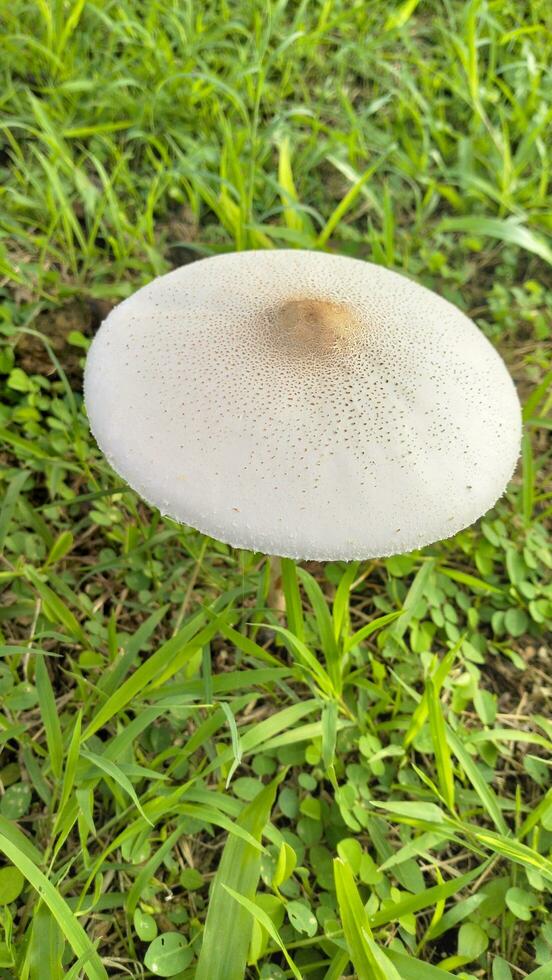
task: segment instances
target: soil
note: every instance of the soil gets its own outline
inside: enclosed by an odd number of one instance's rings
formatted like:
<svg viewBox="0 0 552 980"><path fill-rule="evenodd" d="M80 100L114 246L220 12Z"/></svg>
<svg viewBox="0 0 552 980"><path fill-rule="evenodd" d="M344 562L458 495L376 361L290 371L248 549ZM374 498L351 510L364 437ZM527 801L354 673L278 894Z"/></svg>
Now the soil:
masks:
<svg viewBox="0 0 552 980"><path fill-rule="evenodd" d="M72 300L56 309L50 309L40 313L33 323L33 328L45 336L63 367L71 386L78 391L82 386L82 364L83 350L69 343L67 338L72 331L78 331L87 337L92 338L99 325L115 304L105 300L87 299ZM52 362L46 348L39 338L28 334L21 334L17 344L17 364L28 374L41 374L48 377L56 373L56 367Z"/></svg>

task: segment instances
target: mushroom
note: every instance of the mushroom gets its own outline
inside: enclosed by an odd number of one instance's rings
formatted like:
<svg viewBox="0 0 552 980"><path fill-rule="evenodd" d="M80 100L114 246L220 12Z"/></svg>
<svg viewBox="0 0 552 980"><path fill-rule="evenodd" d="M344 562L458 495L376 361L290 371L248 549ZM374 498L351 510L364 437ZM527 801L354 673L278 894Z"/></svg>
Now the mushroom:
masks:
<svg viewBox="0 0 552 980"><path fill-rule="evenodd" d="M116 307L103 323L90 348L85 371L85 400L92 431L113 468L144 498L166 515L234 546L286 557L322 560L352 560L406 552L455 534L489 509L503 492L519 456L521 420L518 396L502 359L473 322L454 305L400 274L364 261L302 249L229 253L201 260L157 278Z"/></svg>

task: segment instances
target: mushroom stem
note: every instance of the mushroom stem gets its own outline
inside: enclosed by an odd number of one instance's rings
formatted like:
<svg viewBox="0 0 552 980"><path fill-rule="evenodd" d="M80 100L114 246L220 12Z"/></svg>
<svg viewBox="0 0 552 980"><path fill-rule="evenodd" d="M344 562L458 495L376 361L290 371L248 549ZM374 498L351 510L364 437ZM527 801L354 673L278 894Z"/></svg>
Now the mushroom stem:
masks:
<svg viewBox="0 0 552 980"><path fill-rule="evenodd" d="M282 570L281 559L276 556L269 556L268 560L270 567L270 580L268 596L268 603L270 608L276 611L280 619L286 612L286 604L282 581Z"/></svg>

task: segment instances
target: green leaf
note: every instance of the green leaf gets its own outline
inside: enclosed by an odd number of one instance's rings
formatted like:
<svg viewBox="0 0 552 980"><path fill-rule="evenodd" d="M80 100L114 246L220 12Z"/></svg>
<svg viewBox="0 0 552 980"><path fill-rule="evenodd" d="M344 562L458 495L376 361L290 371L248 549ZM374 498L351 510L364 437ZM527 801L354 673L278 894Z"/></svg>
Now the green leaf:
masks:
<svg viewBox="0 0 552 980"><path fill-rule="evenodd" d="M360 562L354 561L347 565L346 571L342 574L334 599L332 611L332 616L335 640L339 646L341 638L349 619L349 614L350 594L351 588L358 574Z"/></svg>
<svg viewBox="0 0 552 980"><path fill-rule="evenodd" d="M249 846L261 853L263 848L248 832L237 824L233 822L214 806L199 806L184 803L178 805L178 811L186 815L183 820L178 822L173 832L167 836L161 845L156 848L151 856L141 868L128 892L125 904L128 915L133 914L144 891L155 874L157 869L182 836L191 816L201 821L221 827L236 836ZM202 796L210 803L210 798L213 794L206 791ZM148 811L154 815L153 801L148 804ZM115 846L126 833L122 833L111 847Z"/></svg>
<svg viewBox="0 0 552 980"><path fill-rule="evenodd" d="M229 787L232 777L237 768L241 765L243 751L240 737L232 710L230 706L227 702L223 701L221 707L224 713L230 729L233 756L233 760L228 773L226 781L226 788Z"/></svg>
<svg viewBox="0 0 552 980"><path fill-rule="evenodd" d="M276 863L276 867L272 877L272 884L273 888L278 888L292 875L297 863L297 855L291 846L287 843L283 842L280 847Z"/></svg>
<svg viewBox="0 0 552 980"><path fill-rule="evenodd" d="M202 874L197 868L190 867L184 869L179 876L179 881L181 886L189 891L194 891L203 887L205 880Z"/></svg>
<svg viewBox="0 0 552 980"><path fill-rule="evenodd" d="M501 956L496 956L493 961L492 974L492 980L513 980L509 964Z"/></svg>
<svg viewBox="0 0 552 980"><path fill-rule="evenodd" d="M445 566L441 564L439 567L439 571L451 580L467 586L477 592L481 591L500 595L504 591L496 586L470 574L454 569Z"/></svg>
<svg viewBox="0 0 552 980"><path fill-rule="evenodd" d="M405 735L403 743L406 749L413 742L425 723L428 717L428 699L427 690L424 689L424 694L419 700L417 705L412 715L410 725ZM434 670L432 675L434 684L438 687L441 687L453 666L457 653L461 646L463 640L459 640L455 645L442 659ZM414 697L419 697L416 693Z"/></svg>
<svg viewBox="0 0 552 980"><path fill-rule="evenodd" d="M358 875L360 870L363 853L361 845L357 838L344 838L337 844L337 850L339 858L350 867L354 875Z"/></svg>
<svg viewBox="0 0 552 980"><path fill-rule="evenodd" d="M309 648L287 629L271 624L270 629L283 636L286 641L290 651L298 663L300 663L318 684L321 691L329 697L335 696L335 688L329 676Z"/></svg>
<svg viewBox="0 0 552 980"><path fill-rule="evenodd" d="M113 779L130 797L141 814L147 822L151 824L151 822L145 814L132 784L128 778L114 762L102 756L81 747L80 753L81 757L93 765L106 775Z"/></svg>
<svg viewBox="0 0 552 980"><path fill-rule="evenodd" d="M298 201L292 170L289 137L285 136L279 141L278 180L281 190L280 196L283 208L283 216L287 228L303 234L308 233L310 223L307 216L297 207Z"/></svg>
<svg viewBox="0 0 552 980"><path fill-rule="evenodd" d="M532 911L538 903L533 893L527 891L519 887L512 887L507 890L505 898L506 904L512 913L519 919L526 921L530 921L532 917Z"/></svg>
<svg viewBox="0 0 552 980"><path fill-rule="evenodd" d="M67 754L59 805L58 812L54 826L54 833L59 829L66 804L68 803L71 796L75 780L80 749L81 735L81 724L82 714L79 710L76 717Z"/></svg>
<svg viewBox="0 0 552 980"><path fill-rule="evenodd" d="M17 500L30 474L30 470L22 470L13 477L7 488L3 493L3 500L2 507L0 511L0 554L3 552L4 544L17 502Z"/></svg>
<svg viewBox="0 0 552 980"><path fill-rule="evenodd" d="M338 707L336 702L332 700L324 702L321 719L322 737L322 761L325 769L328 773L334 763L337 734Z"/></svg>
<svg viewBox="0 0 552 980"><path fill-rule="evenodd" d="M320 233L315 243L315 248L322 248L332 235L335 229L342 220L347 212L353 205L364 185L374 174L383 163L391 149L388 148L386 152L379 157L375 162L356 179L353 185L344 196L340 202L334 209Z"/></svg>
<svg viewBox="0 0 552 980"><path fill-rule="evenodd" d="M145 942L151 942L156 938L158 930L157 924L155 919L151 914L144 912L139 908L135 908L133 919L134 928L139 938Z"/></svg>
<svg viewBox="0 0 552 980"><path fill-rule="evenodd" d="M25 880L23 875L16 867L8 866L0 869L0 905L8 905L19 897L24 885Z"/></svg>
<svg viewBox="0 0 552 980"><path fill-rule="evenodd" d="M173 977L189 966L193 959L193 951L184 938L176 932L167 932L158 936L149 946L144 958L144 965L157 976L164 977Z"/></svg>
<svg viewBox="0 0 552 980"><path fill-rule="evenodd" d="M517 638L523 635L527 630L529 623L529 618L523 609L511 608L506 613L504 619L504 625L507 632L512 636Z"/></svg>
<svg viewBox="0 0 552 980"><path fill-rule="evenodd" d="M243 906L238 906L228 889L238 893L246 900L253 901L260 873L261 853L248 843L233 835L226 842L220 863L212 887L199 960L195 980L243 980L252 929L251 917ZM277 788L283 777L284 772L262 790L242 811L236 823L260 842L262 833L270 815Z"/></svg>
<svg viewBox="0 0 552 980"><path fill-rule="evenodd" d="M522 438L522 511L524 519L527 523L531 520L533 512L535 495L535 482L536 478L535 465L530 435L524 431Z"/></svg>
<svg viewBox="0 0 552 980"><path fill-rule="evenodd" d="M552 370L546 374L542 380L534 389L526 400L523 406L522 416L525 424L532 419L539 405L548 394L552 385Z"/></svg>
<svg viewBox="0 0 552 980"><path fill-rule="evenodd" d="M5 817L11 820L17 820L24 816L28 811L31 801L32 790L29 784L21 782L8 787L0 801L0 813Z"/></svg>
<svg viewBox="0 0 552 980"><path fill-rule="evenodd" d="M468 922L463 924L460 928L458 936L458 955L469 961L477 959L487 948L489 940L486 932L476 923Z"/></svg>
<svg viewBox="0 0 552 980"><path fill-rule="evenodd" d="M466 825L469 830L476 840L497 854L532 871L538 871L545 877L547 881L552 883L552 861L548 858L543 856L537 851L515 840L486 829L480 829L472 825Z"/></svg>
<svg viewBox="0 0 552 980"><path fill-rule="evenodd" d="M124 652L116 658L112 668L103 675L98 684L99 689L108 697L120 687L130 668L134 663L140 651L145 647L154 631L159 625L170 607L166 604L153 612L126 641Z"/></svg>
<svg viewBox="0 0 552 980"><path fill-rule="evenodd" d="M547 964L540 967L534 971L529 974L525 976L524 980L552 980L552 964Z"/></svg>
<svg viewBox="0 0 552 980"><path fill-rule="evenodd" d="M297 574L307 594L314 612L322 650L324 654L329 675L334 686L338 688L340 682L339 653L334 633L334 627L328 604L320 586L314 577L303 568L298 567Z"/></svg>
<svg viewBox="0 0 552 980"><path fill-rule="evenodd" d="M301 901L291 901L286 904L286 913L291 924L296 931L300 933L304 933L311 938L316 934L318 924L316 918L313 914L311 908Z"/></svg>

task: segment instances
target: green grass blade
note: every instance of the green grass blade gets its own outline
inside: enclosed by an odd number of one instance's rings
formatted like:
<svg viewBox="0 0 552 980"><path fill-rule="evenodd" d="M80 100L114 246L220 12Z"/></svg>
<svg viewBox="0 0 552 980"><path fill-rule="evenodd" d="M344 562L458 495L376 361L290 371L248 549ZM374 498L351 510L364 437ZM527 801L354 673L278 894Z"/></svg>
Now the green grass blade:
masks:
<svg viewBox="0 0 552 980"><path fill-rule="evenodd" d="M434 569L436 563L435 559L430 559L424 562L414 577L404 601L401 614L392 625L389 630L389 634L397 639L401 639L406 631L414 615L417 604L423 598L428 581Z"/></svg>
<svg viewBox="0 0 552 980"><path fill-rule="evenodd" d="M448 980L455 980L455 976L448 971L421 961L420 959L392 949L388 951L389 960L397 967L401 980Z"/></svg>
<svg viewBox="0 0 552 980"><path fill-rule="evenodd" d="M349 954L359 980L401 980L400 976L381 949L378 948L374 942L368 921L368 917L361 899L350 866L337 857L333 863L338 906Z"/></svg>
<svg viewBox="0 0 552 980"><path fill-rule="evenodd" d="M402 614L402 610L399 610L377 617L365 626L350 636L345 642L344 649L346 653L361 643L378 630L393 622Z"/></svg>
<svg viewBox="0 0 552 980"><path fill-rule="evenodd" d="M140 652L147 643L154 631L161 623L170 606L165 604L149 616L127 640L123 654L117 657L113 666L100 680L98 687L106 695L110 695L120 687L130 668Z"/></svg>
<svg viewBox="0 0 552 980"><path fill-rule="evenodd" d="M280 949L294 977L298 980L303 980L303 976L299 971L289 954L274 924L268 914L253 901L240 894L228 886L223 884L223 887L228 894L245 909L249 912L252 917L265 929L275 943Z"/></svg>
<svg viewBox="0 0 552 980"><path fill-rule="evenodd" d="M336 228L346 214L351 208L358 197L363 187L373 176L384 161L383 155L372 165L363 172L358 178L339 203L334 209L318 236L315 245L317 248L321 248L326 244Z"/></svg>
<svg viewBox="0 0 552 980"><path fill-rule="evenodd" d="M535 463L530 435L525 431L522 438L522 495L521 493L523 519L526 523L530 522L533 514L535 494L535 482L536 478Z"/></svg>
<svg viewBox="0 0 552 980"><path fill-rule="evenodd" d="M371 918L371 924L374 929L397 920L403 916L430 908L437 903L457 895L483 873L487 868L490 862L486 861L463 875L443 883L431 887L418 894L401 899L392 906L375 913Z"/></svg>
<svg viewBox="0 0 552 980"><path fill-rule="evenodd" d="M81 724L82 714L80 711L76 717L74 728L72 733L67 755L59 805L57 818L54 827L54 831L57 829L65 807L71 796L74 785L81 743Z"/></svg>
<svg viewBox="0 0 552 980"><path fill-rule="evenodd" d="M282 585L286 606L286 615L288 627L290 630L299 640L304 641L304 623L301 597L298 584L297 575L297 568L294 560L287 558L281 558L281 571Z"/></svg>
<svg viewBox="0 0 552 980"><path fill-rule="evenodd" d="M430 730L435 758L440 791L449 809L454 813L455 805L454 777L449 747L447 742L445 722L439 696L440 690L432 677L428 677L426 683L427 700Z"/></svg>
<svg viewBox="0 0 552 980"><path fill-rule="evenodd" d="M499 832L503 834L508 834L508 828L501 811L496 797L491 787L487 784L469 753L455 733L447 726L446 737L449 745L456 757L463 771L469 780L480 799L485 810Z"/></svg>
<svg viewBox="0 0 552 980"><path fill-rule="evenodd" d="M44 976L50 980L61 980L65 975L62 965L62 961L65 944L65 940L58 923L47 905L40 901L33 911L31 939L23 967L21 980L27 977L31 980L41 980Z"/></svg>
<svg viewBox="0 0 552 980"><path fill-rule="evenodd" d="M410 725L404 737L403 744L406 749L411 744L421 730L428 718L429 710L427 689L424 689L424 693L412 714ZM434 671L433 676L433 683L439 688L442 686L452 667L461 644L461 639L442 659Z"/></svg>
<svg viewBox="0 0 552 980"><path fill-rule="evenodd" d="M0 833L0 851L17 867L51 911L68 943L78 957L87 956L84 968L85 973L89 980L107 980L108 976L99 956L81 925L55 887L33 862L15 844Z"/></svg>
<svg viewBox="0 0 552 980"><path fill-rule="evenodd" d="M343 632L348 624L350 595L350 591L357 575L360 562L351 562L347 567L340 580L333 603L332 616L335 641L339 646Z"/></svg>
<svg viewBox="0 0 552 980"><path fill-rule="evenodd" d="M138 810L147 822L151 824L151 822L145 814L132 784L129 779L113 761L103 757L86 749L80 749L80 756L98 769L105 775L114 780L130 797Z"/></svg>
<svg viewBox="0 0 552 980"><path fill-rule="evenodd" d="M481 830L471 825L466 825L466 829L473 835L475 839L496 854L529 870L539 872L548 882L552 883L552 860L542 855L534 849L523 844L516 840L504 836L489 830Z"/></svg>
<svg viewBox="0 0 552 980"><path fill-rule="evenodd" d="M437 231L456 231L468 234L487 236L505 243L513 244L538 256L552 266L552 249L548 241L514 219L487 218L482 215L447 218L440 222Z"/></svg>
<svg viewBox="0 0 552 980"><path fill-rule="evenodd" d="M35 679L41 715L45 730L51 769L55 777L60 779L63 765L63 740L57 706L44 657L37 657L35 663Z"/></svg>
<svg viewBox="0 0 552 980"><path fill-rule="evenodd" d="M230 729L233 758L228 774L226 782L226 788L228 789L233 776L237 768L241 765L242 759L243 749L235 718L231 708L227 702L223 701L221 707L223 711Z"/></svg>
<svg viewBox="0 0 552 980"><path fill-rule="evenodd" d="M239 905L226 890L224 886L231 888L250 901L254 898L260 873L260 853L242 840L233 836L228 838L212 887L201 949L195 980L243 980L252 928L252 920L247 910ZM266 786L241 813L237 823L259 841L266 823L269 819L277 788L283 777L284 773Z"/></svg>
<svg viewBox="0 0 552 980"><path fill-rule="evenodd" d="M218 619L191 639L188 625L167 641L153 654L110 696L83 733L84 742L122 710L151 684L159 681L160 675L166 679L178 672L217 631ZM193 625L199 629L203 618L200 614Z"/></svg>
<svg viewBox="0 0 552 980"><path fill-rule="evenodd" d="M322 691L329 696L334 696L336 692L332 679L308 647L286 628L270 624L270 629L278 633L285 639L290 650L295 659L311 676L317 683Z"/></svg>
<svg viewBox="0 0 552 980"><path fill-rule="evenodd" d="M79 642L86 645L87 641L83 630L72 611L68 607L52 589L42 581L36 572L32 567L27 566L24 573L31 582L45 604L51 615L60 625L64 626L70 635Z"/></svg>

